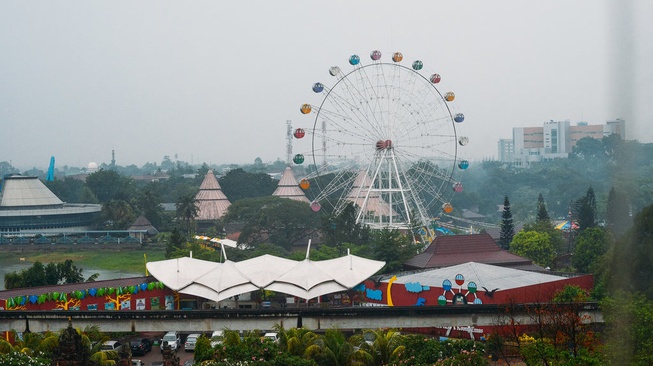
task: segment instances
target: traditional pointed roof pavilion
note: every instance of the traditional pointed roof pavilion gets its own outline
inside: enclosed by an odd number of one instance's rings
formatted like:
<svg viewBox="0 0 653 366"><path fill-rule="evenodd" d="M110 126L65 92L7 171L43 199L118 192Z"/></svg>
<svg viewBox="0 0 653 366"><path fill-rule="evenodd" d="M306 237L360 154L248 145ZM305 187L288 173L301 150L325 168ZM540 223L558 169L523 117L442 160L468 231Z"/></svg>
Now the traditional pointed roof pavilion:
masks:
<svg viewBox="0 0 653 366"><path fill-rule="evenodd" d="M298 183L290 167L286 167L278 184L277 188L272 195L284 198L288 198L294 200L303 202L310 203L310 201L306 196L303 191L298 185Z"/></svg>
<svg viewBox="0 0 653 366"><path fill-rule="evenodd" d="M212 170L209 170L206 175L195 198L198 211L197 221L213 221L221 219L225 214L228 208L231 204L225 195L222 191L217 179Z"/></svg>

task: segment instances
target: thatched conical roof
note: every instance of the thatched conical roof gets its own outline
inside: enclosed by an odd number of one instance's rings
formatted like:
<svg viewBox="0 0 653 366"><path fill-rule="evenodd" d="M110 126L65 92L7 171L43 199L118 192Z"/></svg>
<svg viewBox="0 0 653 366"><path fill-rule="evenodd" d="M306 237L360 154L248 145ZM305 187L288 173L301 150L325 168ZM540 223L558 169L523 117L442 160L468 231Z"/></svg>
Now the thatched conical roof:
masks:
<svg viewBox="0 0 653 366"><path fill-rule="evenodd" d="M129 230L146 230L148 235L155 235L159 233L158 231L150 222L146 217L141 215L134 222L129 228Z"/></svg>
<svg viewBox="0 0 653 366"><path fill-rule="evenodd" d="M195 198L198 211L197 221L214 221L223 217L231 203L229 201L222 191L217 179L212 170L209 170L206 175Z"/></svg>
<svg viewBox="0 0 653 366"><path fill-rule="evenodd" d="M354 203L360 209L372 214L377 217L384 216L395 216L397 215L383 199L377 191L370 191L366 202L365 200L372 183L371 179L365 170L361 170L357 176L349 192L346 197L347 200Z"/></svg>
<svg viewBox="0 0 653 366"><path fill-rule="evenodd" d="M284 198L287 198L308 203L311 201L306 197L303 190L299 186L297 181L290 167L286 167L278 184L277 188L272 195Z"/></svg>

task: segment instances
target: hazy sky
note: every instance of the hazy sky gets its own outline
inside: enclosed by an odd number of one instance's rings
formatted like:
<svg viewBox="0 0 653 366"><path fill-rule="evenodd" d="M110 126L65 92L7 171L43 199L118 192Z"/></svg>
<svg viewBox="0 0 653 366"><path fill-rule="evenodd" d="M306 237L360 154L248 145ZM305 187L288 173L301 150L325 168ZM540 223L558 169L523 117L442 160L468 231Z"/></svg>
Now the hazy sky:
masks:
<svg viewBox="0 0 653 366"><path fill-rule="evenodd" d="M117 165L160 163L164 155L195 163L252 163L257 156L267 163L286 156L286 120L293 120L293 127L302 127L299 106L313 96L310 88L315 81L329 82L328 68L335 65L348 70L347 58L356 53L368 64L370 51L379 49L387 60L392 52L401 51L407 60L422 59L425 71L441 73L445 88L456 93L455 109L466 114L463 133L471 139L465 154L472 160L495 156L498 138L511 138L513 126L540 126L547 120L586 121L595 125L620 117L627 119L628 138L653 143L653 22L653 2L646 0L573 0L525 1L521 0L403 1L18 1L0 0L0 161L8 161L18 168L46 167L53 154L59 166L85 166L89 162L108 163L115 149Z"/></svg>

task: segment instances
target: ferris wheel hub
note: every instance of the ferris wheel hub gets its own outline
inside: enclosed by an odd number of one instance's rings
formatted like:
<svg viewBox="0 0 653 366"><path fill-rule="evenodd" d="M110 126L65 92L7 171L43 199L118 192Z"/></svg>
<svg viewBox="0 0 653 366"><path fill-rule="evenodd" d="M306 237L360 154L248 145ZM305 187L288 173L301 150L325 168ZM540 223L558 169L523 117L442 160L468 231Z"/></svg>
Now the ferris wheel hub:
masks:
<svg viewBox="0 0 653 366"><path fill-rule="evenodd" d="M376 149L379 150L389 149L393 147L392 140L380 140L376 142Z"/></svg>

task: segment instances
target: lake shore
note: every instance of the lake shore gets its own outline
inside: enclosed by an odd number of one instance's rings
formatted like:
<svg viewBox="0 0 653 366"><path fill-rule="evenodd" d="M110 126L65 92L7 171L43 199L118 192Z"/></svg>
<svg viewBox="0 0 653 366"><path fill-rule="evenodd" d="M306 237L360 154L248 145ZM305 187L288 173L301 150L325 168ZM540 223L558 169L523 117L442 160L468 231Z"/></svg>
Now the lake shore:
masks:
<svg viewBox="0 0 653 366"><path fill-rule="evenodd" d="M145 265L147 261L157 261L166 259L163 246L143 246L139 245L131 246L110 247L104 246L100 247L96 245L84 246L79 245L71 246L35 245L13 245L0 247L0 271L2 283L0 287L4 289L4 274L9 272L18 271L30 267L37 261L46 264L51 262L62 263L69 259L73 261L73 265L83 269L84 275L90 275L94 273L100 273L102 279L107 279L145 275Z"/></svg>

